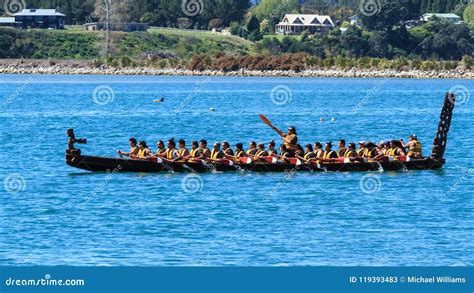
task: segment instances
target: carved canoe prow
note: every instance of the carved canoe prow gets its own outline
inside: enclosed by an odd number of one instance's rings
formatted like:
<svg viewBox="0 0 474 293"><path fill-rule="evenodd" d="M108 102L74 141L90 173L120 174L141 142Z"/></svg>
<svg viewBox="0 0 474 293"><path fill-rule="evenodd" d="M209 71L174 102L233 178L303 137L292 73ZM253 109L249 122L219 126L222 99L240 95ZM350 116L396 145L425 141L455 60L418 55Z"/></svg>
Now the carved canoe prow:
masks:
<svg viewBox="0 0 474 293"><path fill-rule="evenodd" d="M443 107L441 112L440 119L438 125L438 129L434 140L432 152L432 158L436 160L442 160L445 152L448 134L450 128L452 116L455 104L455 95L451 93L446 93Z"/></svg>

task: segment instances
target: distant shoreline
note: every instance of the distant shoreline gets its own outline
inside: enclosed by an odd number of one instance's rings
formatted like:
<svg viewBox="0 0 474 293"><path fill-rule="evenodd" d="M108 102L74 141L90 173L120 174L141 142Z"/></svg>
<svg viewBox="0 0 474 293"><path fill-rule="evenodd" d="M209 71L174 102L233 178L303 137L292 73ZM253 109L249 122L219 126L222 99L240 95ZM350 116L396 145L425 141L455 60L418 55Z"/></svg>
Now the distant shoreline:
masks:
<svg viewBox="0 0 474 293"><path fill-rule="evenodd" d="M256 77L329 77L352 78L405 78L420 79L424 78L439 79L474 79L474 72L469 70L421 70L367 69L368 68L360 69L356 68L346 69L309 69L297 72L293 71L271 70L272 71L249 70L240 70L228 72L213 70L196 71L198 70L142 67L118 68L105 66L97 67L91 66L89 61L55 61L54 64L48 64L49 60L37 60L33 61L29 60L16 61L4 59L0 61L0 74L41 74L74 75L139 75L162 76L233 76Z"/></svg>

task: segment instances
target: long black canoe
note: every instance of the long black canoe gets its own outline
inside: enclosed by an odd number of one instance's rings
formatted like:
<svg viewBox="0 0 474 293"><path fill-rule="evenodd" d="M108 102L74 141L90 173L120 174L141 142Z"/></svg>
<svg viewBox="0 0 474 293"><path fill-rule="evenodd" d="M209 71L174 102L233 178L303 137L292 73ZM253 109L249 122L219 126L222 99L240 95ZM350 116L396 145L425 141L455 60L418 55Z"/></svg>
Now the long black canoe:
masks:
<svg viewBox="0 0 474 293"><path fill-rule="evenodd" d="M148 160L140 160L106 157L98 157L81 155L80 149L72 152L67 152L66 157L66 163L70 166L88 171L109 172L142 172L146 173L165 172L195 172L199 173L206 172L247 171L262 172L286 172L294 170L301 171L324 172L324 171L335 172L360 171L389 171L412 170L432 170L442 168L445 163L444 155L452 114L454 108L455 98L453 94L447 93L445 97L444 105L441 114L431 156L423 159L412 159L408 161L361 162L342 163L332 162L327 162L304 164L296 165L284 162L272 163L274 164L254 162L250 164L230 164L198 162L159 162Z"/></svg>

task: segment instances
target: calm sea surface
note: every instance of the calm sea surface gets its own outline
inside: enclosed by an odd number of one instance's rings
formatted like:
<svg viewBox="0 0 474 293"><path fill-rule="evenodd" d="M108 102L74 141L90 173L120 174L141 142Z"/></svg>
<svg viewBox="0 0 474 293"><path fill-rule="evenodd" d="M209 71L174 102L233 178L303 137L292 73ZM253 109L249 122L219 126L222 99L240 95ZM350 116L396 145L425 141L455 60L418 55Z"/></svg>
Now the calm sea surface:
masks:
<svg viewBox="0 0 474 293"><path fill-rule="evenodd" d="M363 265L385 266L426 265L471 266L474 262L473 176L474 172L474 101L469 99L474 90L474 80L456 80L246 78L0 75L0 181L0 265L65 265L190 266ZM117 149L127 149L129 136L144 139L153 147L158 139L183 138L188 141L202 139L247 143L251 140L267 142L278 137L256 116L262 112L284 130L291 124L297 127L301 142L334 141L344 137L348 141L408 138L409 133L416 133L424 145L425 154L430 153L445 92L453 88L460 93L460 103L456 107L446 153L447 164L442 170L376 173L266 174L241 173L207 174L191 177L186 174L122 174L90 173L68 167L64 161L67 128L75 127L77 136L89 138L89 144L80 146L84 154L114 156ZM159 97L165 97L165 103L153 103Z"/></svg>

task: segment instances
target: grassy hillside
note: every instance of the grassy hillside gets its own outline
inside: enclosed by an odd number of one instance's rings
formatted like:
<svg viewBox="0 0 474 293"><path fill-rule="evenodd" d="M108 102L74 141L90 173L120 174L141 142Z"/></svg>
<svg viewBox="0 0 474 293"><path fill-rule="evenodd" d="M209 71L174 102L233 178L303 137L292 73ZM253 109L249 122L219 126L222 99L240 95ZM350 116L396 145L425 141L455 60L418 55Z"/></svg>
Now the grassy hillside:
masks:
<svg viewBox="0 0 474 293"><path fill-rule="evenodd" d="M201 32L155 28L151 28L147 33L139 32L133 33L111 32L111 46L113 50L114 57L120 58L124 56L133 59L138 59L150 55L166 56L180 58L189 58L195 54L215 54L219 52L227 52L240 55L250 51L251 43L242 39L232 36L215 35L208 32ZM65 30L18 30L7 28L0 28L0 58L27 58L44 59L48 58L61 59L98 59L105 46L105 34L101 32L88 32L79 26L72 26Z"/></svg>

